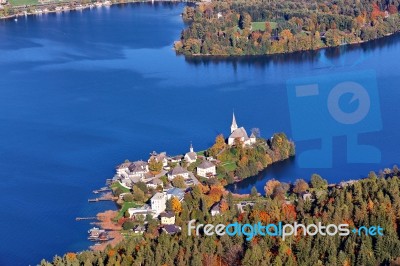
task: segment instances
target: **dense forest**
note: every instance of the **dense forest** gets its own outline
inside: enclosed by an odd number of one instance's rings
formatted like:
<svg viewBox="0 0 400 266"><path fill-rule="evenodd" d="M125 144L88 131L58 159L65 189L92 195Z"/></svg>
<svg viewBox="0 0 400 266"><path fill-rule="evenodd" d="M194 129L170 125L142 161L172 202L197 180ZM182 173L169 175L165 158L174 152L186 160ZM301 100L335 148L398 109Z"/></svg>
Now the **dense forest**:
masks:
<svg viewBox="0 0 400 266"><path fill-rule="evenodd" d="M218 0L207 3L199 3L194 7L186 7L183 13L183 19L190 24L181 34L181 39L175 43L176 52L188 55L255 55L285 53L323 48L367 41L389 35L400 30L400 20L399 16L400 0L316 0L312 1L304 0L245 0L223 1Z"/></svg>
<svg viewBox="0 0 400 266"><path fill-rule="evenodd" d="M265 196L260 196L254 188L248 199L238 198L230 193L226 193L221 185L198 185L186 194L180 206L168 206L176 215L176 224L182 227L182 232L174 235L167 234L159 230L157 221L149 219L146 231L143 236L128 238L114 247L108 247L102 252L85 251L80 253L69 253L61 257L55 256L52 262L41 261L41 265L149 265L191 265L195 266L212 265L336 265L400 265L400 180L397 176L399 172L397 166L391 171L387 171L377 175L372 171L366 179L339 186L328 186L326 181L318 175L313 175L309 183L299 179L293 184L282 183L276 180L269 180L265 186ZM234 222L247 223L275 223L280 220L286 223L300 222L306 224L321 222L325 224L334 223L346 223L354 227L378 225L384 228L384 236L369 236L353 234L346 236L292 236L283 241L278 237L256 237L249 241L245 240L245 236L188 236L187 222L191 219L196 219L198 223L226 224ZM243 212L238 211L235 204L246 199L255 202L254 206L246 206ZM209 208L219 201L221 215L211 216ZM313 197L304 199L304 191L309 191Z"/></svg>

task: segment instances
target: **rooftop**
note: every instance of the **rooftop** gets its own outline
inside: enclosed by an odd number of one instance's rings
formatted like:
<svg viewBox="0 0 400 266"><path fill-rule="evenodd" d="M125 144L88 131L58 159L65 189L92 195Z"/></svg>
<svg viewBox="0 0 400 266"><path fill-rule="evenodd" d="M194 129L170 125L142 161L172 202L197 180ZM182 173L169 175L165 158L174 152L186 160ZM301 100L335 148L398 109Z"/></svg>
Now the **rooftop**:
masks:
<svg viewBox="0 0 400 266"><path fill-rule="evenodd" d="M198 166L198 168L203 169L207 169L215 166L214 164L209 161L205 160Z"/></svg>

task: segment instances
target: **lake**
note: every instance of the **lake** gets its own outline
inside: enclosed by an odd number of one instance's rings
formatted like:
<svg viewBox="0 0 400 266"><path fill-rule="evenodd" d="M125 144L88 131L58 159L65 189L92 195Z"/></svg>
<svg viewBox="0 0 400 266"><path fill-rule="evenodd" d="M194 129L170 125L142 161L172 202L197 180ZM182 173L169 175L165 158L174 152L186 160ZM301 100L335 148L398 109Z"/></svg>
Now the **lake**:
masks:
<svg viewBox="0 0 400 266"><path fill-rule="evenodd" d="M268 138L275 132L284 131L290 138L294 137L286 85L289 80L295 80L305 76L318 79L340 72L357 78L357 73L375 72L380 105L379 114L381 128L371 125L371 132L360 130L359 139L361 143L373 145L382 153L378 163L348 163L346 159L346 137L336 135L333 139L332 166L319 169L302 167L297 157L270 167L259 176L250 178L229 188L237 193L248 193L253 185L261 192L266 181L271 177L291 183L298 178L308 179L312 173L319 173L331 182L366 176L370 170L377 170L393 166L399 159L398 119L400 35L394 36L358 46L345 46L326 50L264 57L222 58L186 58L175 54L171 47L185 26L180 17L184 4L146 4L142 3L59 14L50 14L0 22L0 164L1 168L0 221L1 234L0 265L21 265L36 264L43 258L50 259L56 254L86 249L91 244L86 239L89 222L75 221L76 217L92 216L105 209L116 208L112 203L88 203L87 199L94 197L92 191L104 186L105 179L112 177L116 165L126 159L145 160L152 151L167 151L170 155L186 153L192 141L195 150L202 150L210 146L219 132L228 137L233 109L239 125L248 129L259 128L262 137ZM318 140L307 140L297 143L297 154L314 147L318 147ZM316 118L304 116L305 125Z"/></svg>

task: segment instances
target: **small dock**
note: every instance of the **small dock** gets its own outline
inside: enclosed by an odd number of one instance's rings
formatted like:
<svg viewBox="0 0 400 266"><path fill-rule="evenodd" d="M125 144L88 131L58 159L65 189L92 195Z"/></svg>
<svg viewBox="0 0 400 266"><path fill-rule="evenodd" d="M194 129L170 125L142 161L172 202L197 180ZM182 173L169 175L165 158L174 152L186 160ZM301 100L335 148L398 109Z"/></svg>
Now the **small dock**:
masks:
<svg viewBox="0 0 400 266"><path fill-rule="evenodd" d="M87 220L94 220L98 218L96 217L78 217L77 216L76 221Z"/></svg>
<svg viewBox="0 0 400 266"><path fill-rule="evenodd" d="M92 199L88 199L88 202L93 203L93 202L106 201L110 201L118 199L116 198L118 197L113 197L111 193L108 193L100 197Z"/></svg>
<svg viewBox="0 0 400 266"><path fill-rule="evenodd" d="M94 190L93 193L96 194L104 192L108 192L112 190L111 189L107 187L104 187L97 190Z"/></svg>

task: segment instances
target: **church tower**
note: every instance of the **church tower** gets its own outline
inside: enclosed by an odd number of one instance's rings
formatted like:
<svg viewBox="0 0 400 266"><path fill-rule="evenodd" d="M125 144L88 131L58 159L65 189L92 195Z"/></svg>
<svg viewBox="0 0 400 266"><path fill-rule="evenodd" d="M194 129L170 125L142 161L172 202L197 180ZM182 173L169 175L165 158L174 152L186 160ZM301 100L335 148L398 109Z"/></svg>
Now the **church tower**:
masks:
<svg viewBox="0 0 400 266"><path fill-rule="evenodd" d="M193 146L191 142L190 147L190 152L194 152Z"/></svg>
<svg viewBox="0 0 400 266"><path fill-rule="evenodd" d="M238 127L236 121L235 115L233 111L233 115L231 127L231 132L232 134L234 130L235 131Z"/></svg>

